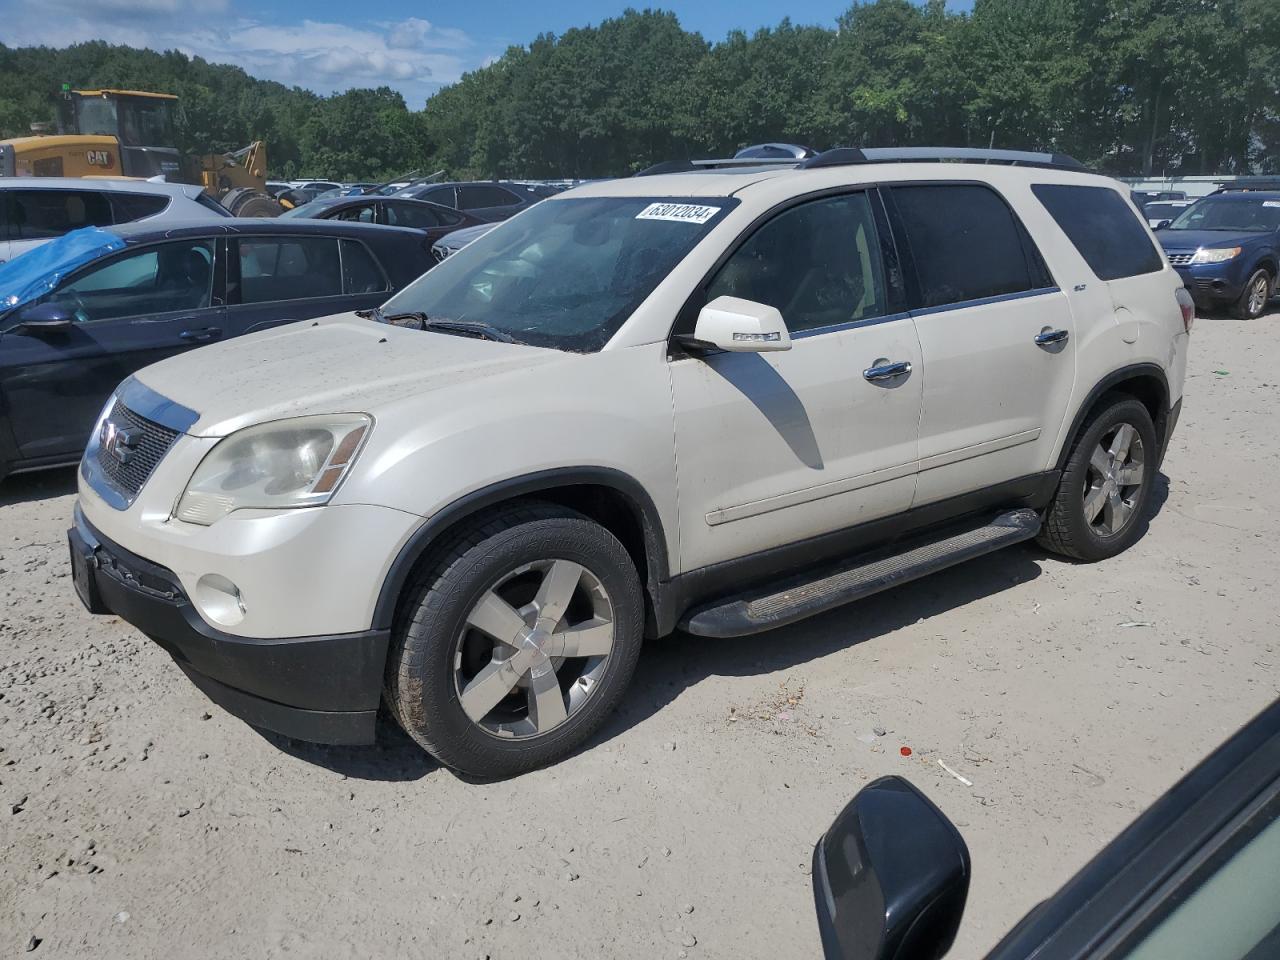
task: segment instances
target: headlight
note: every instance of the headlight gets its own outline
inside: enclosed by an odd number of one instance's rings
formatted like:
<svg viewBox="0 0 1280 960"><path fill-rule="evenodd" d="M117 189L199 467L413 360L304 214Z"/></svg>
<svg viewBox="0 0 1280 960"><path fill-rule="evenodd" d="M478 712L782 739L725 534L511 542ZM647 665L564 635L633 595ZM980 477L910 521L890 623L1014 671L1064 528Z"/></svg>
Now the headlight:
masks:
<svg viewBox="0 0 1280 960"><path fill-rule="evenodd" d="M328 501L355 460L373 424L363 413L303 417L277 421L242 429L221 440L201 461L184 491L174 515L185 522L208 525L235 510L247 508L289 508L321 505Z"/></svg>
<svg viewBox="0 0 1280 960"><path fill-rule="evenodd" d="M1227 248L1199 248L1193 256L1190 262L1194 264L1213 264L1225 262L1237 256L1241 251L1241 246Z"/></svg>

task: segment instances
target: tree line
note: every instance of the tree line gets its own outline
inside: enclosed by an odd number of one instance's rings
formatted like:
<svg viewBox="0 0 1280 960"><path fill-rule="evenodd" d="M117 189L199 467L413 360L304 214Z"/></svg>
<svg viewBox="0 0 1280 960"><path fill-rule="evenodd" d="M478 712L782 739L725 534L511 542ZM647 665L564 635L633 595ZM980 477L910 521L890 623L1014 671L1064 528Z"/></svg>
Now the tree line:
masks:
<svg viewBox="0 0 1280 960"><path fill-rule="evenodd" d="M328 97L250 77L243 70L182 55L91 42L62 49L0 47L0 135L21 135L33 121L51 119L60 84L148 89L180 95L179 145L194 152L231 150L257 138L267 140L273 174L376 180L419 167L458 177L595 177L624 175L662 160L727 155L749 143L780 140L822 148L840 145L957 145L1062 151L1113 174L1280 173L1280 20L1269 0L976 0L972 13L951 13L942 1L878 0L851 6L832 28L782 23L710 43L667 11L629 11L595 25L541 36L436 92L417 110L388 88L355 89Z"/></svg>

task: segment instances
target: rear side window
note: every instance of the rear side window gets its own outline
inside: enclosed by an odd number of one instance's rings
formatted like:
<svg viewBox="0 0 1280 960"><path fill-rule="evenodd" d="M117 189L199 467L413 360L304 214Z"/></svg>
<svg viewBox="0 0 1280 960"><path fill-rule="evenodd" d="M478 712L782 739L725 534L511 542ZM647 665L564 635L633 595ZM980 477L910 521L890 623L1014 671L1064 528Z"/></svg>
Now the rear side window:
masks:
<svg viewBox="0 0 1280 960"><path fill-rule="evenodd" d="M262 303L334 296L342 294L342 277L337 239L320 237L264 237L240 239L239 244L241 303Z"/></svg>
<svg viewBox="0 0 1280 960"><path fill-rule="evenodd" d="M341 247L343 282L343 292L349 294L360 294L385 291L390 289L389 285L369 251L360 242L349 240L341 240Z"/></svg>
<svg viewBox="0 0 1280 960"><path fill-rule="evenodd" d="M166 196L131 193L112 193L108 195L114 214L116 223L128 223L159 214L169 206L170 199Z"/></svg>
<svg viewBox="0 0 1280 960"><path fill-rule="evenodd" d="M1115 190L1103 187L1053 184L1035 184L1031 190L1068 237L1099 280L1107 281L1162 270L1162 260L1134 211Z"/></svg>
<svg viewBox="0 0 1280 960"><path fill-rule="evenodd" d="M517 205L522 201L516 195L500 187L487 185L466 185L459 187L459 209L467 210L501 206Z"/></svg>
<svg viewBox="0 0 1280 960"><path fill-rule="evenodd" d="M461 217L451 214L444 214L439 208L422 204L401 201L386 203L386 224L420 229L431 228L456 222Z"/></svg>
<svg viewBox="0 0 1280 960"><path fill-rule="evenodd" d="M110 226L113 222L111 207L105 195L99 191L75 190L5 190L8 200L10 240L26 240L55 238L73 230L88 226Z"/></svg>
<svg viewBox="0 0 1280 960"><path fill-rule="evenodd" d="M920 287L920 307L935 307L1038 289L1050 285L1039 256L1024 228L1001 197L986 186L967 184L939 184L897 187L890 190L907 237Z"/></svg>
<svg viewBox="0 0 1280 960"><path fill-rule="evenodd" d="M429 201L451 207L457 207L454 187L449 187L440 187L418 194L415 198Z"/></svg>

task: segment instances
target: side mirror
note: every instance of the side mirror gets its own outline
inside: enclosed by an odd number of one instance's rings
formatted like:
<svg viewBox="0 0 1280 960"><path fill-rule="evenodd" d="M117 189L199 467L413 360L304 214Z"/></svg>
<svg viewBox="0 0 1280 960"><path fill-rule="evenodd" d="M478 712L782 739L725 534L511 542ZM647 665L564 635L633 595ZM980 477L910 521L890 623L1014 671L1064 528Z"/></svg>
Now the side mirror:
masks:
<svg viewBox="0 0 1280 960"><path fill-rule="evenodd" d="M939 960L953 944L963 912L971 874L968 849L958 831L933 803L905 779L893 776L874 781L859 792L815 846L813 872L815 902L826 960Z"/></svg>
<svg viewBox="0 0 1280 960"><path fill-rule="evenodd" d="M62 304L49 302L27 305L17 312L17 323L10 330L15 334L39 336L48 333L66 331L72 327L75 319L72 311Z"/></svg>
<svg viewBox="0 0 1280 960"><path fill-rule="evenodd" d="M789 333L778 309L761 303L722 295L704 306L698 316L693 337L684 341L689 346L702 349L715 348L730 352L747 352L752 353L788 350L792 347Z"/></svg>
<svg viewBox="0 0 1280 960"><path fill-rule="evenodd" d="M1154 229L1158 231L1166 228L1172 223L1172 219L1165 219L1158 222Z"/></svg>

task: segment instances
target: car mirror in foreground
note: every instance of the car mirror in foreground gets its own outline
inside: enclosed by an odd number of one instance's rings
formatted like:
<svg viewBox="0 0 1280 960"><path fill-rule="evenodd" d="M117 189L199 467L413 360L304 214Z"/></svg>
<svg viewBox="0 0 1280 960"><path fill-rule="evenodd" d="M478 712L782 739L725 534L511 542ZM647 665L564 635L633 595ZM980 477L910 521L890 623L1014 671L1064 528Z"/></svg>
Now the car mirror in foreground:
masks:
<svg viewBox="0 0 1280 960"><path fill-rule="evenodd" d="M55 303L36 303L23 308L18 312L17 323L10 331L15 334L36 336L56 332L64 332L72 327L74 320L73 314L63 305Z"/></svg>
<svg viewBox="0 0 1280 960"><path fill-rule="evenodd" d="M781 314L777 308L761 303L722 295L704 306L699 313L692 338L685 338L680 342L695 349L716 349L732 352L769 352L791 349L791 339Z"/></svg>
<svg viewBox="0 0 1280 960"><path fill-rule="evenodd" d="M893 776L874 781L859 792L815 846L813 872L815 902L826 960L939 960L953 944L963 912L971 874L969 852L959 832L934 804L905 779Z"/></svg>
<svg viewBox="0 0 1280 960"><path fill-rule="evenodd" d="M1159 221L1153 229L1158 231L1166 229L1173 221L1169 219Z"/></svg>

